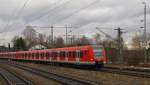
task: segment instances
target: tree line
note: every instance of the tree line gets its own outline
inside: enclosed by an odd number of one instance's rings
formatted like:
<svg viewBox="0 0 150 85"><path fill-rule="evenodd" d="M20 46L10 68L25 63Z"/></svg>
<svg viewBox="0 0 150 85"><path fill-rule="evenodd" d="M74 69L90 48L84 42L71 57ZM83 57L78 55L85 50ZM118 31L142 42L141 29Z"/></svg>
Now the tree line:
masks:
<svg viewBox="0 0 150 85"><path fill-rule="evenodd" d="M46 35L41 33L35 32L37 31L32 28L28 27L29 28L24 29L22 33L22 36L15 36L12 40L13 45L9 50L10 51L28 50L33 47L37 45L41 45L46 47L46 49L54 48L58 48L74 46L78 46L87 45L91 44L91 40L87 37L86 36L82 36L79 38L78 38L74 35L70 37L68 37L68 41L66 44L66 40L61 36L54 36L53 42L51 35ZM136 35L132 37L131 42L132 49L129 50L122 37L121 41L123 49L123 53L124 61L125 62L129 64L137 64L141 63L144 59L144 55L143 50L144 48L142 44L144 40L143 39L143 35ZM95 42L92 42L93 43L95 43L99 45L103 45L104 48L107 52L107 60L113 62L117 62L118 56L117 58L118 47L117 38L111 39L108 38L102 39L102 36L100 34L96 33L93 37L92 39L94 39ZM147 41L149 41L150 39L150 34L148 34L147 37ZM0 47L1 48L3 49L3 51L9 51L4 49L6 49L7 48L3 46L3 47ZM150 49L148 49L148 56L150 56Z"/></svg>
<svg viewBox="0 0 150 85"><path fill-rule="evenodd" d="M56 37L55 35L53 42L52 39L51 35L48 35L48 36L44 34L36 32L36 30L32 29L34 28L29 27L25 29L24 29L22 33L23 36L22 37L16 36L12 39L13 47L14 50L28 50L32 47L37 45L41 45L46 47L47 49L52 48L59 48L64 47L75 46L79 46L91 44L91 43L90 39L85 36L80 36L82 37L78 38L74 35L69 38L68 37L68 41L66 44L64 38L61 36ZM104 47L108 47L113 48L117 47L117 43L116 39L112 40L108 39L102 39L100 34L95 34L93 37L93 38L95 41L95 43L103 45Z"/></svg>

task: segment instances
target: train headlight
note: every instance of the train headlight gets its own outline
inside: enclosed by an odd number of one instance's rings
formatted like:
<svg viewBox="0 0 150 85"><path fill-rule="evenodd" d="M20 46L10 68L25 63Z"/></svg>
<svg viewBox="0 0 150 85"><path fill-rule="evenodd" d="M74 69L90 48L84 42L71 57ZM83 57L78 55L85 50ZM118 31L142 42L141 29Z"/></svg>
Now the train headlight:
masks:
<svg viewBox="0 0 150 85"><path fill-rule="evenodd" d="M92 61L95 59L90 59Z"/></svg>

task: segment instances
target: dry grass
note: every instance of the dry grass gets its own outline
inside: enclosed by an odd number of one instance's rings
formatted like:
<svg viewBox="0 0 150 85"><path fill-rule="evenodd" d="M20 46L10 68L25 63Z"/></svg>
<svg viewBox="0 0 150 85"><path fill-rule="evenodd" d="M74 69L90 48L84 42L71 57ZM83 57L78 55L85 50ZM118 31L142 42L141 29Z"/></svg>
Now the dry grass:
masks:
<svg viewBox="0 0 150 85"><path fill-rule="evenodd" d="M3 77L0 75L0 85L7 85L7 84Z"/></svg>
<svg viewBox="0 0 150 85"><path fill-rule="evenodd" d="M93 71L82 70L78 69L68 68L60 67L52 66L48 66L36 64L33 64L29 63L25 65L30 66L32 67L41 69L47 71L51 71L55 72L65 75L75 76L74 77L86 79L99 82L107 85L150 85L150 79L146 78L134 77L133 76L121 75L116 74L108 73Z"/></svg>
<svg viewBox="0 0 150 85"><path fill-rule="evenodd" d="M34 84L35 85L60 85L60 84L52 80L47 79L32 73L22 70L17 68L11 67L7 65L3 65L3 67L7 68L12 71L18 74L19 75L20 75L29 80L33 82Z"/></svg>

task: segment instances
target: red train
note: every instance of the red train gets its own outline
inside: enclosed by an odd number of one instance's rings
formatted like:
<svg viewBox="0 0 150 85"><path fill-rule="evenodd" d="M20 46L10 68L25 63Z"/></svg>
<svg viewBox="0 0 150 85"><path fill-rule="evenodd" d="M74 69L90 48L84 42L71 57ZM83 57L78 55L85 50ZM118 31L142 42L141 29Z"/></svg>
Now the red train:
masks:
<svg viewBox="0 0 150 85"><path fill-rule="evenodd" d="M0 53L0 58L19 60L34 61L51 62L63 64L69 64L80 65L97 66L103 66L106 61L106 56L105 51L102 46L94 45L89 45L85 46L78 46L72 47L58 48L42 50L23 51L11 52Z"/></svg>

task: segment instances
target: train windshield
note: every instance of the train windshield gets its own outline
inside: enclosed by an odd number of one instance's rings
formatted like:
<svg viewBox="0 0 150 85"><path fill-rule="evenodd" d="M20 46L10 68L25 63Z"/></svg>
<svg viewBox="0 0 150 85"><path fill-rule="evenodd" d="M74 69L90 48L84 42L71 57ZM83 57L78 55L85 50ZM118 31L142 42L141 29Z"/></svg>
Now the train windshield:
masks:
<svg viewBox="0 0 150 85"><path fill-rule="evenodd" d="M95 57L101 57L102 55L102 48L103 50L102 46L96 45L92 45L93 49L93 50Z"/></svg>

